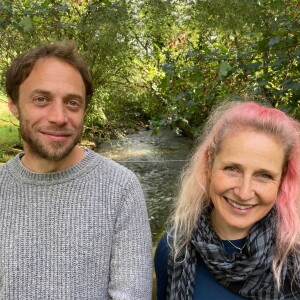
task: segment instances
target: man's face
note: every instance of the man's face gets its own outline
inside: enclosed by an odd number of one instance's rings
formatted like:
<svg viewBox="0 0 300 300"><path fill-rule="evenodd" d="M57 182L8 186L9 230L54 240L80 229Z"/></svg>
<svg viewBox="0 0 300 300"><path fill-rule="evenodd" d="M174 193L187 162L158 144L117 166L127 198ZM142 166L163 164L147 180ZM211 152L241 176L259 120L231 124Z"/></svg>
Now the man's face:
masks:
<svg viewBox="0 0 300 300"><path fill-rule="evenodd" d="M79 72L70 65L56 58L46 58L38 61L28 78L20 85L18 104L14 104L10 101L9 106L14 115L19 119L21 134L24 141L24 147L25 155L31 155L42 159L54 161L59 161L69 156L77 143L79 142L82 133L85 108L85 86L82 78Z"/></svg>

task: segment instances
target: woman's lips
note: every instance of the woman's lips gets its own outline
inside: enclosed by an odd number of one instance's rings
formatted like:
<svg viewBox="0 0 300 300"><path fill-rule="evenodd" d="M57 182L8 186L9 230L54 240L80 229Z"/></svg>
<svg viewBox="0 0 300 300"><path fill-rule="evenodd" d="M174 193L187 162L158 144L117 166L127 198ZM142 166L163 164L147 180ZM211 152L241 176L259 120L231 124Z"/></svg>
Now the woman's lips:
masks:
<svg viewBox="0 0 300 300"><path fill-rule="evenodd" d="M256 206L257 205L252 205L240 204L224 196L224 198L229 204L235 208L242 210L245 210L250 209Z"/></svg>

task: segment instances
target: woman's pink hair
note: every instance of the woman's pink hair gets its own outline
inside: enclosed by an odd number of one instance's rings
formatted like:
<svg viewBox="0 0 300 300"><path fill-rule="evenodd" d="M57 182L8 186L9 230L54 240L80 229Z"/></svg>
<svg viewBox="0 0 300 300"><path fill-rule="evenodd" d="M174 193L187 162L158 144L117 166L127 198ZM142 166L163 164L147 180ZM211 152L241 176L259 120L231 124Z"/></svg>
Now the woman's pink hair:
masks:
<svg viewBox="0 0 300 300"><path fill-rule="evenodd" d="M224 116L224 122L220 131L228 132L233 125L235 130L246 128L269 135L279 142L284 149L285 155L282 178L276 202L276 208L278 217L277 222L276 251L273 263L273 268L277 284L280 285L280 274L282 269L282 265L290 253L298 254L300 244L300 200L299 195L300 173L300 142L299 137L300 131L299 122L295 120L280 110L274 108L262 106L257 103L249 102L239 104L235 107Z"/></svg>
<svg viewBox="0 0 300 300"><path fill-rule="evenodd" d="M174 255L178 254L187 244L198 219L204 208L211 204L207 191L209 174L215 157L220 150L221 144L227 136L241 130L249 130L266 134L272 137L281 144L285 152L285 157L282 178L276 202L277 218L276 252L273 263L273 270L278 287L281 287L280 276L283 265L289 255L299 255L300 243L300 197L299 193L300 175L300 141L299 137L300 129L299 122L280 110L253 102L229 102L221 105L211 114L193 155L182 175L182 183L180 193L172 219ZM295 272L299 270L299 261L294 263Z"/></svg>

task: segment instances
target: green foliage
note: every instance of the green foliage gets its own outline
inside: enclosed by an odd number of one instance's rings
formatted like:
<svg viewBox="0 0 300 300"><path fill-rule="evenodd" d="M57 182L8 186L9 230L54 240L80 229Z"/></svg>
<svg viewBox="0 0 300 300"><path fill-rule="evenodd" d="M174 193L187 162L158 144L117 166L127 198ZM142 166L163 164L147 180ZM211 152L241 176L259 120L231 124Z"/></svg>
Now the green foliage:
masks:
<svg viewBox="0 0 300 300"><path fill-rule="evenodd" d="M94 98L86 118L86 135L90 138L97 137L97 144L103 138L120 134L131 128L144 125L150 121L156 130L165 125L170 126L187 135L193 137L200 129L203 122L214 105L225 98L234 95L244 93L252 94L258 99L267 99L273 105L289 112L300 119L299 101L300 97L299 65L300 50L299 43L300 37L299 22L300 6L297 0L286 1L280 0L186 0L148 0L144 1L132 0L40 0L34 1L22 0L4 1L0 5L0 29L1 43L0 68L3 73L13 57L24 50L45 42L64 39L74 39L90 64L96 89Z"/></svg>
<svg viewBox="0 0 300 300"><path fill-rule="evenodd" d="M165 75L162 81L161 89L165 92L167 101L166 108L162 114L158 115L154 125L169 124L178 128L186 134L186 130L193 135L201 125L214 104L232 95L243 93L251 93L258 99L267 99L270 103L291 113L296 117L300 118L299 103L299 6L298 1L239 1L233 0L227 1L207 1L203 0L193 2L186 7L191 16L185 24L184 39L182 39L182 27L178 33L178 38L174 47L170 48L166 58L167 63L162 65Z"/></svg>
<svg viewBox="0 0 300 300"><path fill-rule="evenodd" d="M17 123L17 122L13 116L9 112L6 101L2 100L2 95L0 95L0 164L7 161L10 158L15 155L18 150L13 148L21 143Z"/></svg>

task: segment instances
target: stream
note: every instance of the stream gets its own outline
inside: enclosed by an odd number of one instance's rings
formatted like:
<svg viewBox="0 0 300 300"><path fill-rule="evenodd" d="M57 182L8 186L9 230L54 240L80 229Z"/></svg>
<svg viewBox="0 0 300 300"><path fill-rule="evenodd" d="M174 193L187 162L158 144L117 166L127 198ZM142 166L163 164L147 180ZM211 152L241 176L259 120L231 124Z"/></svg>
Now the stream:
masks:
<svg viewBox="0 0 300 300"><path fill-rule="evenodd" d="M98 152L105 156L110 158L125 166L136 174L142 185L146 201L154 246L158 241L161 234L165 229L166 222L176 196L181 169L185 163L187 158L191 151L193 143L190 139L183 137L168 129L162 129L157 136L153 136L151 130L143 130L133 134L127 135L124 139L111 141L102 143Z"/></svg>

